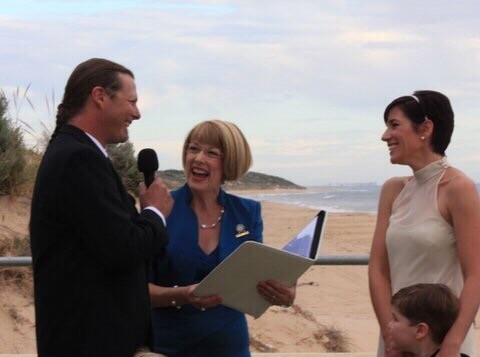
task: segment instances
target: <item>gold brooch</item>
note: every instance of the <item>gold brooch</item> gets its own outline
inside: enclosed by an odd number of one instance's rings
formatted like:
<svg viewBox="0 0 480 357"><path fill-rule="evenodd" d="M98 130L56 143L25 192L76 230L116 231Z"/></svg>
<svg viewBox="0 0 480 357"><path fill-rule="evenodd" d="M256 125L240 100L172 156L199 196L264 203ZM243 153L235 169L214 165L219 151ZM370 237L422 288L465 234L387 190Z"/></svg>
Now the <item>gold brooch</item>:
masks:
<svg viewBox="0 0 480 357"><path fill-rule="evenodd" d="M235 236L236 238L240 238L249 234L249 230L248 232L243 224L237 224L236 227L237 234L236 232Z"/></svg>

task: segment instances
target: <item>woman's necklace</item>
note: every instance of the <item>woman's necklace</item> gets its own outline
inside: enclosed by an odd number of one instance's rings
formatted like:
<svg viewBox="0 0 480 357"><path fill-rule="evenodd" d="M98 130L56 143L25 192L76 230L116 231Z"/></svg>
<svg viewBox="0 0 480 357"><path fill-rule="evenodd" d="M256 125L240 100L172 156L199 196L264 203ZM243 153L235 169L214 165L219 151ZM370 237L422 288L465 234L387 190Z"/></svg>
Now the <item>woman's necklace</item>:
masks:
<svg viewBox="0 0 480 357"><path fill-rule="evenodd" d="M224 212L224 208L223 206L220 212L220 215L218 216L217 221L212 224L208 225L204 224L200 224L200 228L205 229L212 229L217 226L217 225L221 220Z"/></svg>

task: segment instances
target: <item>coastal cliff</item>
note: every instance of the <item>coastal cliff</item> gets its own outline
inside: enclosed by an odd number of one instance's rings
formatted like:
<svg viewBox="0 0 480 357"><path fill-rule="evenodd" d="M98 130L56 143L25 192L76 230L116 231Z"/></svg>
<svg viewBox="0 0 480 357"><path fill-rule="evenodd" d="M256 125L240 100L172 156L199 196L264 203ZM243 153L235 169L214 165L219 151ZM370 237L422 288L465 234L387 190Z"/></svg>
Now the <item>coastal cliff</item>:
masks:
<svg viewBox="0 0 480 357"><path fill-rule="evenodd" d="M256 172L249 172L237 181L227 182L223 185L226 190L240 190L281 189L297 189L301 190L306 188L285 179L279 177ZM170 170L158 171L157 175L163 179L169 188L177 188L181 186L185 183L185 176L183 170L168 169Z"/></svg>

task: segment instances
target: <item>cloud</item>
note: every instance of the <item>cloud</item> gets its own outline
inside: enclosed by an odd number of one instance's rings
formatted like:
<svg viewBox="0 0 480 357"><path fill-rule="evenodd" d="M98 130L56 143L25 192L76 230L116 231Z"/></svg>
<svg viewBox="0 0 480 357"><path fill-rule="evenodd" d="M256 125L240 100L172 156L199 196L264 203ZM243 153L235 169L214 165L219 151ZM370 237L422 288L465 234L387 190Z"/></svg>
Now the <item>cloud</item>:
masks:
<svg viewBox="0 0 480 357"><path fill-rule="evenodd" d="M0 17L2 89L32 84L30 93L43 119L43 97L54 89L60 99L67 78L76 64L90 57L110 58L131 68L135 73L142 119L132 127L132 135L136 147L154 146L162 156L163 165L180 166L179 149L185 134L195 123L208 118L221 118L238 123L251 142L255 157L255 168L294 176L298 180L329 181L372 177L397 172L389 166L386 150L379 138L383 130L382 114L385 107L392 99L417 89L430 88L445 92L452 100L457 120L451 156L460 157L468 150L476 152L474 136L480 129L478 123L480 96L480 43L478 39L480 4L474 0L438 1L433 9L430 2L326 1L205 1L186 2L134 1L104 2L98 7L75 1L29 2L33 6L25 10L10 3ZM29 120L34 123L37 117L29 114ZM353 175L351 166L360 166ZM388 167L377 172L370 168ZM478 164L472 157L471 166ZM309 164L315 171L308 171Z"/></svg>
<svg viewBox="0 0 480 357"><path fill-rule="evenodd" d="M404 32L386 31L355 31L351 31L343 32L338 35L337 39L344 44L356 46L375 45L381 44L382 45L393 45L409 43L422 41L423 40L420 36Z"/></svg>

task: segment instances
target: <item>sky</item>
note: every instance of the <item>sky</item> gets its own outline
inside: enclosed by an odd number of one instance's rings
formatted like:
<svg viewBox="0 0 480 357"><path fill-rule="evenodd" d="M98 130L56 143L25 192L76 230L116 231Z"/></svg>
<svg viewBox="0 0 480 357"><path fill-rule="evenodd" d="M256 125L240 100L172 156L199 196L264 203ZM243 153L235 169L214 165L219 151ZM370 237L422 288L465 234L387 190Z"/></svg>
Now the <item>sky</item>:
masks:
<svg viewBox="0 0 480 357"><path fill-rule="evenodd" d="M253 171L279 176L305 186L345 183L383 182L391 176L411 174L409 167L390 164L387 146L379 139L384 131L383 110L393 99L423 89L438 90L450 98L455 114L455 130L447 153L449 161L480 183L480 3L476 0L375 1L371 0L273 0L125 1L16 0L2 2L0 9L0 87L9 98L12 117L21 119L38 137L43 125L54 127L54 107L60 103L66 81L76 65L90 57L103 57L122 64L134 71L142 118L130 126L130 139L137 151L147 147L156 149L161 169L181 169L181 148L186 134L195 124L208 119L222 119L237 123L250 143L254 159ZM35 138L27 134L27 142L35 143ZM34 108L22 96L27 88L27 96ZM14 94L18 89L19 95L15 108Z"/></svg>

